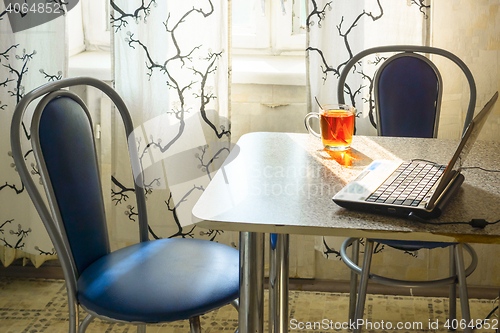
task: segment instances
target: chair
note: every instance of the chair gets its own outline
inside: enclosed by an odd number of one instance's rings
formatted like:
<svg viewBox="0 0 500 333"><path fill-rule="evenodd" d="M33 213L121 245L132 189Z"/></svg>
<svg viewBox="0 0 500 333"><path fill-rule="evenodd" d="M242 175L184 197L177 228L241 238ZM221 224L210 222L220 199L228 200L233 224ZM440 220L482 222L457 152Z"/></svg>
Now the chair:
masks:
<svg viewBox="0 0 500 333"><path fill-rule="evenodd" d="M374 82L375 104L378 135L385 136L423 137L433 138L437 137L443 83L439 72L434 64L427 58L415 52L441 55L454 62L464 73L470 88L470 96L468 109L463 129L463 133L473 118L476 96L475 82L469 69L459 58L447 51L432 47L395 45L371 48L363 51L353 57L345 66L340 76L337 93L339 103L345 103L344 88L347 75L360 60L371 54L389 52L399 52L384 61L375 74ZM477 256L471 245L452 243L371 239L366 239L364 260L362 268L358 267L359 245L359 238L348 238L341 247L341 257L351 270L351 287L349 314L350 319L362 319L368 279L385 285L416 288L450 285L450 319L456 318L456 284L458 280L461 303L462 317L470 322L466 279L477 267ZM432 281L404 281L387 278L370 273L371 259L375 241L405 251L413 251L424 248L431 249L445 247L450 247L449 271L450 277ZM468 268L464 268L463 248L471 255L472 261ZM357 274L361 275L358 297L356 302ZM347 247L352 246L352 259L347 256Z"/></svg>
<svg viewBox="0 0 500 333"><path fill-rule="evenodd" d="M98 163L96 156L92 122L90 115L83 101L75 94L63 88L79 85L87 85L100 89L114 102L122 118L129 145L130 160L133 167L139 165L131 118L123 101L113 89L103 82L95 79L82 77L65 79L44 85L25 95L16 107L12 122L11 139L13 157L21 178L45 226L57 252L64 272L68 298L69 318L69 332L84 332L94 318L136 324L139 332L146 332L146 324L190 319L191 332L200 332L200 315L231 303L236 307L239 293L239 251L229 246L198 239L168 239L148 240L148 226L144 190L138 182L134 182L139 220L140 242L110 253ZM26 109L34 100L40 97L31 121L31 144L48 202L46 204L32 179L23 155L20 138ZM80 323L77 316L80 305L88 314Z"/></svg>

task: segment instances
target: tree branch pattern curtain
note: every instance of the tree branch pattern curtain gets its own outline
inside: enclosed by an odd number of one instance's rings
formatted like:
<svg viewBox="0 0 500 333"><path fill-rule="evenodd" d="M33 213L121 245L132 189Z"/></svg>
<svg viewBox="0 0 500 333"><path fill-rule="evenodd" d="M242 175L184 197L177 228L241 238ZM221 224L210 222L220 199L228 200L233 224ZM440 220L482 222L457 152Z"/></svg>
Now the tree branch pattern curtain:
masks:
<svg viewBox="0 0 500 333"><path fill-rule="evenodd" d="M194 237L220 241L237 246L236 237L230 233L219 230L205 230L192 225L191 210L197 200L230 151L230 65L228 0L153 1L110 0L113 11L111 21L114 32L114 84L131 111L136 129L135 133L141 161L139 174L134 175L136 181L140 181L146 191L151 238L181 237ZM132 183L125 181L127 170L121 168L120 162L124 156L126 142L114 140L113 173L112 199L115 207L115 224L111 228L117 247L136 238L136 212L129 197L133 194Z"/></svg>
<svg viewBox="0 0 500 333"><path fill-rule="evenodd" d="M354 55L365 49L376 46L404 44L409 45L427 45L428 38L430 7L425 0L366 0L360 1L338 0L308 0L308 16L306 22L308 31L307 56L308 113L317 110L316 97L321 104L337 103L337 81L344 66ZM376 68L388 55L368 56L357 65L346 81L345 94L346 103L356 107L356 134L369 135L376 135L375 110L372 82ZM329 258L340 258L340 245L344 239L333 237L316 237L316 249Z"/></svg>
<svg viewBox="0 0 500 333"><path fill-rule="evenodd" d="M10 123L15 108L20 99L31 90L45 83L61 79L67 73L67 48L65 40L65 16L24 31L13 33L9 21L6 9L1 1L0 6L0 123L1 128L0 153L2 157L0 161L0 260L6 266L10 265L16 258L29 258L37 268L47 259L51 259L55 257L54 249L42 224L18 175L11 155L10 140ZM31 163L33 177L38 178L37 166L30 148L26 148L25 158ZM29 147L30 133L30 123L25 121L24 126L25 143L24 147Z"/></svg>

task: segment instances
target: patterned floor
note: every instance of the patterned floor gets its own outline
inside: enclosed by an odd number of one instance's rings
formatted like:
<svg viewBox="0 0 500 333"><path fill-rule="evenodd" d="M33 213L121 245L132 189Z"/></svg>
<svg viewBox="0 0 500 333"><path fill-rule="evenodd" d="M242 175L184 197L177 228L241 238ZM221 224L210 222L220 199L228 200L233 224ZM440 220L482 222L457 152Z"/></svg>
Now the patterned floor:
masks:
<svg viewBox="0 0 500 333"><path fill-rule="evenodd" d="M23 333L48 332L52 333L67 332L66 290L62 280L0 278L0 333ZM448 332L445 326L447 314L447 300L441 298L370 295L367 300L367 306L365 310L365 318L367 322L364 326L363 332ZM318 292L290 291L290 319L289 332L298 333L337 332L349 332L345 318L347 318L348 294ZM230 305L202 317L202 331L207 333L214 332L233 332L237 325L237 313ZM105 322L97 320L89 326L88 333L129 332L136 332L135 326ZM152 325L148 326L147 333L189 333L189 325L187 320L170 324ZM474 299L470 301L472 319L476 321L483 320L496 304L491 300L480 300ZM498 326L498 317L492 316L489 322L490 326ZM494 328L478 330L474 332L495 332ZM396 329L398 324L403 329ZM267 312L265 317L267 329Z"/></svg>

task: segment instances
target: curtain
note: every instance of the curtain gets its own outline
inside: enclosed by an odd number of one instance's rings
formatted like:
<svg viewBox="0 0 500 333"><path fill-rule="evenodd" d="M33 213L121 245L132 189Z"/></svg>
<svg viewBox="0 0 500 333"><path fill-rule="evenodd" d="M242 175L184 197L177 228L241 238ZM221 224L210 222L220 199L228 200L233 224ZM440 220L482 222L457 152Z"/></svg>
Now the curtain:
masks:
<svg viewBox="0 0 500 333"><path fill-rule="evenodd" d="M114 85L130 110L136 127L135 134L141 162L140 174L131 175L143 185L147 198L150 238L167 238L171 237L202 238L237 246L236 233L201 229L192 224L191 209L230 151L230 87L229 0L151 1L111 0L112 13L111 22L113 31ZM112 197L115 210L110 232L114 247L120 247L137 240L136 208L132 205L133 186L126 162L126 141L119 139L122 130L117 121L113 128Z"/></svg>
<svg viewBox="0 0 500 333"><path fill-rule="evenodd" d="M316 98L321 104L337 103L337 80L345 64L356 54L365 49L377 46L402 44L413 45L427 45L430 17L430 7L425 1L383 0L368 0L358 1L340 0L336 1L316 0L309 0L308 5L307 30L308 28L307 57L308 112L315 112L317 108ZM348 86L345 96L346 103L356 107L356 134L367 135L376 135L376 125L374 121L374 112L373 91L371 85L377 65L388 55L381 55L367 57L349 74L347 82ZM326 257L332 259L340 259L340 247L345 238L329 237L316 237L316 249Z"/></svg>
<svg viewBox="0 0 500 333"><path fill-rule="evenodd" d="M2 128L0 132L0 153L2 157L0 161L0 259L4 266L9 266L16 258L26 258L25 262L30 259L36 267L40 266L45 260L55 258L55 251L45 230L17 173L12 157L10 145L10 123L16 105L23 96L33 89L45 83L61 79L67 73L67 47L65 29L65 15L43 24L13 33L3 1L0 6L0 124ZM29 122L24 122L25 155L28 165L31 165L33 177L39 179L35 162L29 143L30 135Z"/></svg>

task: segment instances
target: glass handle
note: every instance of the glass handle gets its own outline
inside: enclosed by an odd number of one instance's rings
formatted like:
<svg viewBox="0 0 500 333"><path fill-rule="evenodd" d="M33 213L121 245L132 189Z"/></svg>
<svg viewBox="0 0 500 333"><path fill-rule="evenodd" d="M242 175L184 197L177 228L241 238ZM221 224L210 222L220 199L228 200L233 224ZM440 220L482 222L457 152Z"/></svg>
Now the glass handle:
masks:
<svg viewBox="0 0 500 333"><path fill-rule="evenodd" d="M317 138L321 138L321 135L312 129L311 125L310 124L310 119L314 117L319 119L318 120L319 122L320 117L319 113L308 113L305 118L305 126L309 133L317 137Z"/></svg>

